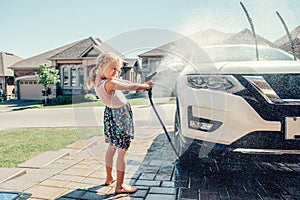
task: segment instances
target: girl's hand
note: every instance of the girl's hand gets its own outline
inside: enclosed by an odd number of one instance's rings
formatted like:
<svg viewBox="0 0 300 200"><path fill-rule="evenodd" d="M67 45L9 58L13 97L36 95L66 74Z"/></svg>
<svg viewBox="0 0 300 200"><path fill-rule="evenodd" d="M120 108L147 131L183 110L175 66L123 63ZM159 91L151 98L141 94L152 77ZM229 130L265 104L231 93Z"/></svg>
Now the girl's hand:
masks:
<svg viewBox="0 0 300 200"><path fill-rule="evenodd" d="M146 89L151 89L153 87L153 83L152 80L148 80L150 81L147 81L144 83L150 86Z"/></svg>

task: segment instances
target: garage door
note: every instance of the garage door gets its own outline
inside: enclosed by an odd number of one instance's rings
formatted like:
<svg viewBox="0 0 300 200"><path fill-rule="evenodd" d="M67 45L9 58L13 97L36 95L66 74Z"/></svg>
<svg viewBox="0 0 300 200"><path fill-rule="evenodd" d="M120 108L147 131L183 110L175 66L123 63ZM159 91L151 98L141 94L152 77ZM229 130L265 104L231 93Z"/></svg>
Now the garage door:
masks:
<svg viewBox="0 0 300 200"><path fill-rule="evenodd" d="M37 83L37 81L28 81L23 80L18 83L20 83L19 86L20 86L19 89L20 99L25 100L41 100L45 97L42 96L43 85Z"/></svg>

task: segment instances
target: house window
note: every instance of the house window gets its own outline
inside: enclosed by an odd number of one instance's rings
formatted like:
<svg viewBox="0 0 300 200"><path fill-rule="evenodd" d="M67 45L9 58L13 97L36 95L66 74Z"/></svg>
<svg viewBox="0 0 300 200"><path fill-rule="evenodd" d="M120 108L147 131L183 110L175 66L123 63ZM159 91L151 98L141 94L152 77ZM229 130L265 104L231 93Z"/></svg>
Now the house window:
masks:
<svg viewBox="0 0 300 200"><path fill-rule="evenodd" d="M151 72L152 72L156 71L158 67L160 64L160 60L154 59L149 59L149 60L148 64Z"/></svg>
<svg viewBox="0 0 300 200"><path fill-rule="evenodd" d="M69 84L69 68L65 67L63 69L63 84L64 86L68 86Z"/></svg>
<svg viewBox="0 0 300 200"><path fill-rule="evenodd" d="M72 67L71 70L71 86L77 86L77 77L78 73L77 72L77 68L76 67Z"/></svg>
<svg viewBox="0 0 300 200"><path fill-rule="evenodd" d="M84 86L84 67L82 67L82 65L71 65L65 64L67 65L61 65L62 75L61 81L64 87L73 87Z"/></svg>
<svg viewBox="0 0 300 200"><path fill-rule="evenodd" d="M78 78L79 86L84 86L84 71L83 67L79 67L78 70L78 76L79 80Z"/></svg>

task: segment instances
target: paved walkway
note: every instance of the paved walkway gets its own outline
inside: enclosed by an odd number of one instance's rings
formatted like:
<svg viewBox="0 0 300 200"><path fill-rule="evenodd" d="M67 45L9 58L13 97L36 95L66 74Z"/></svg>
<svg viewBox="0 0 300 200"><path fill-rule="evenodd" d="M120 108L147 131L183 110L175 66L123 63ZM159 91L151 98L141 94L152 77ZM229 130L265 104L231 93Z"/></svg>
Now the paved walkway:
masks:
<svg viewBox="0 0 300 200"><path fill-rule="evenodd" d="M175 157L170 150L164 138L158 139L161 129L151 129L147 130L153 134L148 138L136 138L133 142L128 154L126 174L126 182L129 184L137 185L139 189L135 194L129 195L114 195L114 189L115 185L108 186L104 186L105 177L104 156L107 145L103 141L103 137L94 137L87 141L80 141L66 147L58 152L47 152L31 160L24 163L13 169L2 169L2 173L14 171L16 177L7 175L8 180L3 181L0 185L0 191L22 193L23 197L30 196L30 200L39 199L114 199L154 199L158 195L168 199L175 199L177 191L171 179L174 169ZM160 151L160 157L156 156L157 151ZM48 158L54 154L54 158ZM137 128L136 132L142 131ZM154 139L157 142L153 143Z"/></svg>

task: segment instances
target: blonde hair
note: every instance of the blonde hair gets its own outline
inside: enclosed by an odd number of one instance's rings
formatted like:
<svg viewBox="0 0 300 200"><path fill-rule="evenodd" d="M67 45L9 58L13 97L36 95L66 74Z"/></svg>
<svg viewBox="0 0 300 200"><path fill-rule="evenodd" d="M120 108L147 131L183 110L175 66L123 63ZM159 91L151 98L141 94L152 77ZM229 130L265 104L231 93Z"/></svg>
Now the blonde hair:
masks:
<svg viewBox="0 0 300 200"><path fill-rule="evenodd" d="M97 59L96 66L91 69L86 85L90 90L96 83L97 76L101 76L108 68L111 64L115 64L119 66L122 66L122 62L120 58L116 55L110 52L106 52L108 53L103 53L99 55Z"/></svg>

